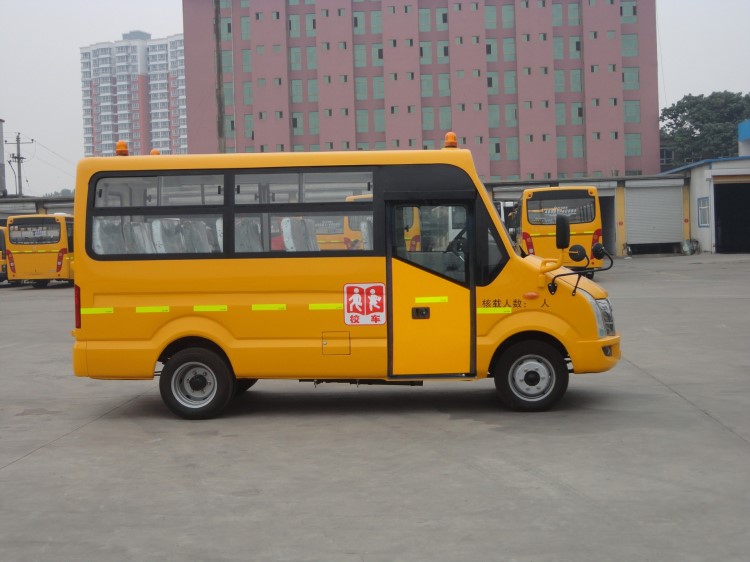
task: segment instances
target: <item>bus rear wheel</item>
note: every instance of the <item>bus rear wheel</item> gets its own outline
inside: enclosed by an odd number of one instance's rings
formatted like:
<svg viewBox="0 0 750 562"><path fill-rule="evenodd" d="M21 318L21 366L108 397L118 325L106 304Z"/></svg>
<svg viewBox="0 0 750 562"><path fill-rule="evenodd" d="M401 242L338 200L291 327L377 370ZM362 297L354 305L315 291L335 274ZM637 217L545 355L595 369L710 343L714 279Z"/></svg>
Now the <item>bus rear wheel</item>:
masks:
<svg viewBox="0 0 750 562"><path fill-rule="evenodd" d="M544 411L561 399L567 389L569 378L568 367L561 353L553 346L541 341L528 341L515 344L503 353L493 369L495 385L501 400L507 407L519 411Z"/></svg>
<svg viewBox="0 0 750 562"><path fill-rule="evenodd" d="M214 352L203 348L189 348L178 352L168 359L161 372L159 384L161 396L166 406L176 415L186 419L206 419L214 417L222 411L234 394L235 382L234 375L224 359Z"/></svg>

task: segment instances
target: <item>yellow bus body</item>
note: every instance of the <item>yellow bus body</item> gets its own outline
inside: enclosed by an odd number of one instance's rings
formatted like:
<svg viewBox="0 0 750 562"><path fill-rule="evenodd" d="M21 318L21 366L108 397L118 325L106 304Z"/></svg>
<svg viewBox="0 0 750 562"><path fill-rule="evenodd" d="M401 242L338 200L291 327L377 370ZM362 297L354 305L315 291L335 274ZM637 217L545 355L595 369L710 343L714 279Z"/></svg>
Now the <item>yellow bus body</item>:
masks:
<svg viewBox="0 0 750 562"><path fill-rule="evenodd" d="M413 383L431 379L476 380L493 376L498 389L506 377L514 391L507 403L520 409L544 409L561 396L548 397L555 376L567 385L567 374L553 368L568 359L575 373L611 370L620 357L620 336L614 329L604 288L583 278L574 292L572 277L559 278L554 295L547 288L554 275L565 272L557 261L517 255L467 150L447 148L442 150L121 157L84 159L78 164L75 202L76 230L76 321L73 365L76 376L104 379L150 379L161 370L162 397L168 391L165 372L175 381L181 372L188 406L166 404L178 415L198 418L215 416L225 403L204 410L192 393L207 395L206 379L194 365L213 365L212 360L192 362L189 375L170 366L182 352L195 350L226 364L232 383L262 379L399 383ZM343 170L373 170L374 195L360 202L363 214L372 213L374 244L371 248L333 250L322 245L295 253L280 250L259 227L263 248L241 252L241 214L252 214L251 204L240 213L239 194L216 207L216 214L176 217L144 207L120 210L121 194L160 175L159 186L178 183L191 173L200 173L203 190L209 176L287 173ZM150 221L149 233L156 234L155 223L180 222L184 241L187 223L194 225L198 216L207 230L223 228L223 239L206 254L131 254L119 237L121 231ZM441 241L436 234L430 251L424 237L440 230L445 213L458 205L470 214L479 234L464 233L465 240ZM287 208L270 200L267 206L258 206L258 224L267 227L283 215L305 214L304 203ZM518 355L536 370L532 375L499 373L511 356ZM416 248L399 219L418 215L422 247ZM382 314L358 315L355 298L373 298L371 311L382 305ZM101 238L105 225L118 238L110 255ZM432 170L441 178L453 173L461 185L438 179L432 192ZM335 212L348 217L345 199L339 197ZM552 360L534 363L529 346L543 358L552 354ZM425 177L425 187L414 188L413 177ZM230 192L219 185L209 191L214 196ZM226 228L234 225L234 251ZM252 189L267 189L260 180ZM110 204L99 201L110 193Z"/></svg>
<svg viewBox="0 0 750 562"><path fill-rule="evenodd" d="M58 214L51 215L41 214L32 215L17 215L8 217L6 229L6 255L8 279L12 283L30 282L38 286L54 280L63 281L72 281L74 277L73 226L73 216Z"/></svg>
<svg viewBox="0 0 750 562"><path fill-rule="evenodd" d="M593 269L602 267L603 261L592 256L593 245L602 242L602 223L599 199L596 187L590 186L560 186L562 187L534 188L524 190L516 215L517 227L516 240L524 254L551 258L559 253L555 245L555 224L554 219L557 212L567 212L571 214L570 223L570 245L583 245L589 258L588 265L573 261L567 254L562 265L574 269ZM578 194L585 199L586 203L578 206L572 205L561 208L557 205L561 200L557 199L562 193L571 196ZM541 197L548 197L552 204L548 206L541 204L542 209L531 209L531 202Z"/></svg>

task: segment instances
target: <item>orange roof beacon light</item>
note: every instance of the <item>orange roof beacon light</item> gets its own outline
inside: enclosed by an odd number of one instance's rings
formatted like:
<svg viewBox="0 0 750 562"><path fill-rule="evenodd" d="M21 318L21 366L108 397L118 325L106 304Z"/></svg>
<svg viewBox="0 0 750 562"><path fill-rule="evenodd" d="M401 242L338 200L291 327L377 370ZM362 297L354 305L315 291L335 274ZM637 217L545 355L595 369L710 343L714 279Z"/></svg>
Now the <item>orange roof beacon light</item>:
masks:
<svg viewBox="0 0 750 562"><path fill-rule="evenodd" d="M455 132L447 132L445 135L444 148L457 148L458 144L457 143L457 138Z"/></svg>
<svg viewBox="0 0 750 562"><path fill-rule="evenodd" d="M119 156L128 156L129 152L127 142L123 140L119 140L116 144L116 155Z"/></svg>
<svg viewBox="0 0 750 562"><path fill-rule="evenodd" d="M151 155L160 155L161 153L159 149L151 149L150 154Z"/></svg>

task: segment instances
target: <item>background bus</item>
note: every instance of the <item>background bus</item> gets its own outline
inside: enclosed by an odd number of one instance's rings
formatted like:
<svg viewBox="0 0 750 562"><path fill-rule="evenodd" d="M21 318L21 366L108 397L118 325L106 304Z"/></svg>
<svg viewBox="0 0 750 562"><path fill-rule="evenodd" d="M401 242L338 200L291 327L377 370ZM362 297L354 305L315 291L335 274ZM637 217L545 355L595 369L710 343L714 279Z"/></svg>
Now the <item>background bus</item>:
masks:
<svg viewBox="0 0 750 562"><path fill-rule="evenodd" d="M8 278L9 282L29 282L35 287L45 287L50 281L57 280L73 282L73 217L69 215L20 215L7 217L7 244L6 251Z"/></svg>
<svg viewBox="0 0 750 562"><path fill-rule="evenodd" d="M563 265L573 270L594 269L602 266L602 260L592 257L592 247L602 241L602 222L597 187L589 186L532 188L524 190L520 201L509 215L508 226L511 234L524 255L535 255L545 258L552 258L559 253L555 246L555 222L557 214L562 214L568 217L571 230L570 246L578 244L586 249L590 261L585 267L566 256Z"/></svg>
<svg viewBox="0 0 750 562"><path fill-rule="evenodd" d="M7 280L7 271L6 248L6 226L0 226L0 283Z"/></svg>

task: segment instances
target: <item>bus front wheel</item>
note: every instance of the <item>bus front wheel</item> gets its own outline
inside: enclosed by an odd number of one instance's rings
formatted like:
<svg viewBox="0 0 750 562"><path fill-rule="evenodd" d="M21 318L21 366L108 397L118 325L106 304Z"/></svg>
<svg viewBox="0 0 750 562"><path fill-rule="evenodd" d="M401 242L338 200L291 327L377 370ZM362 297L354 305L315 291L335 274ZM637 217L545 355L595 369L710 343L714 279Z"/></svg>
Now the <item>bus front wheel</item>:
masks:
<svg viewBox="0 0 750 562"><path fill-rule="evenodd" d="M560 400L567 388L569 377L568 368L562 354L554 347L542 341L528 341L515 344L503 353L493 370L495 385L501 400L507 407L519 411L544 411Z"/></svg>
<svg viewBox="0 0 750 562"><path fill-rule="evenodd" d="M161 372L159 384L161 396L166 406L175 414L186 419L206 419L214 417L220 413L234 395L235 377L225 360L213 351L201 348L189 348L178 352L168 359Z"/></svg>

